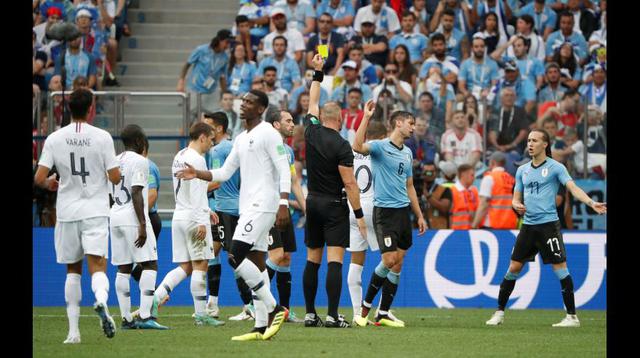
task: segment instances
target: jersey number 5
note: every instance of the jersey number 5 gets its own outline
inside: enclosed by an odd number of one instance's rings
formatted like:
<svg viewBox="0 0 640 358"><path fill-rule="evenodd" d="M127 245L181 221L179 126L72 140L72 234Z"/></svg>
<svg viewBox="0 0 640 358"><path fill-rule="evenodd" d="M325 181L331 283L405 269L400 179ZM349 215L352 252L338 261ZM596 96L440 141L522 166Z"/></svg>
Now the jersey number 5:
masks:
<svg viewBox="0 0 640 358"><path fill-rule="evenodd" d="M90 172L86 171L85 168L85 159L84 157L80 157L80 171L76 171L75 160L75 153L71 151L70 156L70 160L71 174L73 175L77 175L81 176L82 182L85 187L86 185L86 177L90 175Z"/></svg>

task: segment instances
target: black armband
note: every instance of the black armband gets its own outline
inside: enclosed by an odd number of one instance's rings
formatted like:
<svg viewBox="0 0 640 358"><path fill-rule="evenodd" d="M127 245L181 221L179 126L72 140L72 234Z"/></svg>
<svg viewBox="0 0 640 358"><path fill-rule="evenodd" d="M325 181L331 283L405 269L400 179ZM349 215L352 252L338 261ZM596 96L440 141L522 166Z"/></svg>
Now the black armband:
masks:
<svg viewBox="0 0 640 358"><path fill-rule="evenodd" d="M313 79L313 81L317 81L321 83L323 81L324 75L323 71L320 71L314 70Z"/></svg>
<svg viewBox="0 0 640 358"><path fill-rule="evenodd" d="M363 212L362 208L358 208L360 209L354 209L353 212L357 220L358 219L363 217Z"/></svg>

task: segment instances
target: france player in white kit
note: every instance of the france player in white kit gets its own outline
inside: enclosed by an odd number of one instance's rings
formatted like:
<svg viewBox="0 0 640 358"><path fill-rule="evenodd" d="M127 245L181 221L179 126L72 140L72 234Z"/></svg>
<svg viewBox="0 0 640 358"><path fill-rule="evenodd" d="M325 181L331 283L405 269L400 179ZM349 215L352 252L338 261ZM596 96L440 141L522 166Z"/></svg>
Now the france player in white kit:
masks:
<svg viewBox="0 0 640 358"><path fill-rule="evenodd" d="M564 245L555 203L555 198L560 184L565 185L575 198L586 204L599 214L606 214L606 203L595 202L581 189L574 182L563 165L551 158L551 152L549 135L543 130L537 129L530 132L528 138L528 152L533 160L519 167L517 171L512 206L520 215L524 215L524 221L515 243L509 268L501 284L498 299L498 309L485 324L492 326L502 324L504 320L504 311L510 295L515 287L515 282L525 263L534 260L536 253L540 253L544 264L552 263L553 271L561 282L562 295L567 314L564 319L552 327L579 327L580 323L575 311L575 304L572 278L568 270Z"/></svg>
<svg viewBox="0 0 640 358"><path fill-rule="evenodd" d="M67 264L67 275L65 283L65 297L69 327L68 337L63 343L72 344L81 342L78 324L80 312L82 260L85 254L91 276L91 286L96 298L94 308L101 320L102 329L108 338L112 338L116 331L115 323L109 314L107 306L109 281L105 273L108 255L109 181L114 184L120 182L121 174L115 155L114 143L109 133L86 123L86 119L93 100L92 92L85 89L78 89L70 95L69 104L72 120L70 124L54 132L46 139L34 181L36 185L58 193L56 204L55 248L57 263ZM60 176L59 184L54 175L47 177L48 173L55 166Z"/></svg>
<svg viewBox="0 0 640 358"><path fill-rule="evenodd" d="M207 194L207 182L200 180L186 181L176 176L177 172L185 167L185 162L201 170L206 170L207 166L203 155L210 149L213 144L214 134L212 129L207 123L199 122L192 125L189 131L190 141L188 147L177 153L172 164L173 184L176 207L172 220L172 261L180 265L167 274L155 292L154 304L152 316L156 317L157 302L162 302L177 285L188 276L191 276L190 288L194 303L195 325L219 326L225 324L206 314L207 295L206 290L206 279L208 260L214 258L214 254L210 221L210 211Z"/></svg>
<svg viewBox="0 0 640 358"><path fill-rule="evenodd" d="M373 183L373 174L370 155L364 155L354 152L354 171L358 186L360 190L360 201L363 212L367 230L367 235L365 239L360 232L355 215L350 215L350 245L347 250L351 252L351 261L348 272L348 287L355 317L360 316L360 311L362 299L362 274L367 247L372 251L378 251L379 249L372 221L373 209L374 188ZM384 139L387 134L387 128L380 122L371 122L367 128L366 138L370 140ZM353 211L349 202L350 211Z"/></svg>
<svg viewBox="0 0 640 358"><path fill-rule="evenodd" d="M122 130L121 137L126 150L116 157L119 163L121 172L121 180L118 184L112 185L112 195L114 202L110 212L110 224L112 255L112 264L118 267L118 271L115 282L117 295L122 319L121 329L168 329L150 318L157 273L157 257L156 238L153 231L148 211L148 193L149 161L142 155L146 146L146 136L140 126L131 123ZM131 314L130 279L134 262L142 268L139 282L140 298L139 320L134 321Z"/></svg>
<svg viewBox="0 0 640 358"><path fill-rule="evenodd" d="M277 227L282 229L289 221L288 200L291 184L291 176L281 135L268 123L264 122L261 118L268 105L268 98L265 93L257 90L252 90L243 96L240 117L245 123L246 129L236 138L232 150L222 168L208 171L189 162L186 168L177 172L177 177L186 180L196 178L209 181L223 182L229 179L239 167L241 180L239 206L240 218L233 238L229 263L253 291L256 316L254 329L250 333L232 338L241 341L269 339L279 331L283 323L288 317L287 310L277 304L270 290L269 277L266 269L265 256L268 246L268 234L275 221Z"/></svg>

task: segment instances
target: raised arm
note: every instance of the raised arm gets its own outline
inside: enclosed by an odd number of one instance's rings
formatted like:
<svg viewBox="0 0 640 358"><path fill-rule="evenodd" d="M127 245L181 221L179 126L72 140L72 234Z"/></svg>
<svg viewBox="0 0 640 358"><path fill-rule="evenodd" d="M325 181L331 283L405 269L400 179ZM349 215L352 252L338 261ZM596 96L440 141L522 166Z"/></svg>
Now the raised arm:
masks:
<svg viewBox="0 0 640 358"><path fill-rule="evenodd" d="M359 153L364 155L368 155L370 151L369 144L365 142L366 138L366 132L368 125L369 120L373 115L375 111L375 104L373 100L369 100L365 105L364 109L364 113L362 121L356 132L355 140L352 146L353 150Z"/></svg>
<svg viewBox="0 0 640 358"><path fill-rule="evenodd" d="M313 65L315 71L313 80L310 87L309 104L308 114L313 115L317 117L319 116L319 104L321 89L321 80L323 76L318 76L317 73L322 73L324 62L320 54L315 54L311 61Z"/></svg>
<svg viewBox="0 0 640 358"><path fill-rule="evenodd" d="M571 180L566 183L566 187L571 193L574 197L590 207L599 214L605 214L607 211L606 203L596 202L587 195L581 188L577 186L573 180Z"/></svg>

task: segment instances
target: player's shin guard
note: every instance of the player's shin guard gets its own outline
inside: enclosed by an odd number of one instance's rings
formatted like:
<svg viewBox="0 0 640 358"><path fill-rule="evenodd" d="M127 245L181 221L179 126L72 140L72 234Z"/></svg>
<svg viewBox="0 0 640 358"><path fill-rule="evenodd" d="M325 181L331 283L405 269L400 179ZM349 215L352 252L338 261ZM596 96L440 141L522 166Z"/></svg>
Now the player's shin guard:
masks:
<svg viewBox="0 0 640 358"><path fill-rule="evenodd" d="M573 315L576 313L575 308L574 291L574 287L572 279L567 268L556 270L553 271L555 272L561 283L562 295L564 303L567 313Z"/></svg>
<svg viewBox="0 0 640 358"><path fill-rule="evenodd" d="M80 334L79 330L80 302L82 297L81 284L81 275L74 273L68 273L66 277L64 295L65 293L65 299L67 306L67 314L69 325L69 336L79 336Z"/></svg>
<svg viewBox="0 0 640 358"><path fill-rule="evenodd" d="M370 308L373 301L383 284L387 276L390 271L381 261L377 266L371 278L363 303L364 307Z"/></svg>
<svg viewBox="0 0 640 358"><path fill-rule="evenodd" d="M220 282L221 272L221 265L219 261L219 256L214 259L210 261L213 263L208 266L207 275L207 279L209 291L210 296L218 297L219 293Z"/></svg>
<svg viewBox="0 0 640 358"><path fill-rule="evenodd" d="M247 259L244 259L237 267L236 272L238 272L239 276L243 278L245 282L266 306L268 312L273 311L276 305L275 299L274 298L270 291L268 276L266 272L263 276L254 263Z"/></svg>
<svg viewBox="0 0 640 358"><path fill-rule="evenodd" d="M109 286L109 281L105 273L101 271L93 273L91 282L92 288L93 293L94 291L95 297L97 302L102 304L107 305Z"/></svg>
<svg viewBox="0 0 640 358"><path fill-rule="evenodd" d="M362 276L363 266L357 264L351 263L349 267L348 276L348 287L353 309L354 317L358 315L360 311L361 304L362 298Z"/></svg>
<svg viewBox="0 0 640 358"><path fill-rule="evenodd" d="M315 299L317 291L318 281L318 271L320 267L320 264L317 264L310 261L307 261L303 275L303 286L306 309L306 313L316 313L315 306Z"/></svg>
<svg viewBox="0 0 640 358"><path fill-rule="evenodd" d="M161 303L165 297L182 281L187 277L187 273L180 267L177 267L166 275L156 290L155 295Z"/></svg>
<svg viewBox="0 0 640 358"><path fill-rule="evenodd" d="M518 274L510 273L512 272L507 272L500 286L498 301L498 310L504 311L509 298L514 289L516 281Z"/></svg>
<svg viewBox="0 0 640 358"><path fill-rule="evenodd" d="M207 298L206 289L206 272L197 270L193 270L191 277L190 288L194 303L195 315L204 315L205 311Z"/></svg>
<svg viewBox="0 0 640 358"><path fill-rule="evenodd" d="M129 280L131 275L119 272L118 272L116 276L115 284L116 288L116 292L120 310L121 317L125 318L128 322L132 322L131 311L130 284Z"/></svg>
<svg viewBox="0 0 640 358"><path fill-rule="evenodd" d="M382 315L386 315L388 312L392 303L398 287L400 276L400 272L396 273L392 271L390 271L387 276L387 280L384 281L382 289L382 295L380 307L379 312Z"/></svg>
<svg viewBox="0 0 640 358"><path fill-rule="evenodd" d="M141 294L140 299L140 307L139 312L140 318L144 319L149 318L151 314L151 310L153 303L154 290L157 276L157 272L154 270L145 270L141 272L139 286Z"/></svg>
<svg viewBox="0 0 640 358"><path fill-rule="evenodd" d="M278 271L276 277L277 285L279 296L280 305L286 307L288 310L290 306L291 287L291 283L292 277L290 271ZM290 267L286 267L287 269Z"/></svg>
<svg viewBox="0 0 640 358"><path fill-rule="evenodd" d="M326 279L326 287L328 298L328 315L338 320L338 310L341 292L342 284L342 263L333 261L328 263L328 267Z"/></svg>

